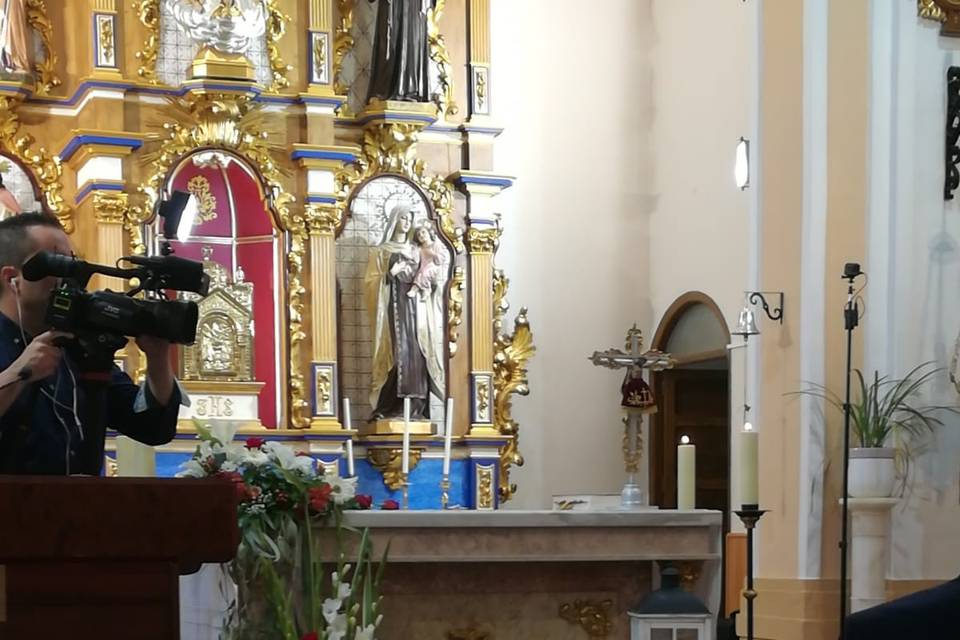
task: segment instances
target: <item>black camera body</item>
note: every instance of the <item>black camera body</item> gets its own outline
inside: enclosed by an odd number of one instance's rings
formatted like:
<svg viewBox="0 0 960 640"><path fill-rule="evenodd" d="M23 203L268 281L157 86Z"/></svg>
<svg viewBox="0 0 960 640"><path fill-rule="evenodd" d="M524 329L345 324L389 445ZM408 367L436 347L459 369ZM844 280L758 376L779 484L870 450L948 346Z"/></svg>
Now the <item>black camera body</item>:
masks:
<svg viewBox="0 0 960 640"><path fill-rule="evenodd" d="M198 308L196 302L171 300L142 300L107 290L90 293L68 282L52 293L47 312L47 322L54 329L77 334L88 333L108 333L131 337L152 336L181 344L191 344L195 341L198 318Z"/></svg>

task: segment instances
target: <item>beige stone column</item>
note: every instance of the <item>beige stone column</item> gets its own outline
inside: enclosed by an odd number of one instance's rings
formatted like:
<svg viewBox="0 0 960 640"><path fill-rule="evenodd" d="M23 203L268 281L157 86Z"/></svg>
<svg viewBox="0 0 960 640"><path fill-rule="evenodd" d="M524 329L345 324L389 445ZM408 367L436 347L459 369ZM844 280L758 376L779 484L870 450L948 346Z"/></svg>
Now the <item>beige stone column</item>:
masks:
<svg viewBox="0 0 960 640"><path fill-rule="evenodd" d="M493 281L494 259L500 236L499 215L493 211L492 198L513 184L513 178L484 172L460 171L449 177L468 198L468 215L467 246L469 254L468 268L470 323L470 353L471 425L469 436L495 435L493 405L493 368L494 346L493 323Z"/></svg>

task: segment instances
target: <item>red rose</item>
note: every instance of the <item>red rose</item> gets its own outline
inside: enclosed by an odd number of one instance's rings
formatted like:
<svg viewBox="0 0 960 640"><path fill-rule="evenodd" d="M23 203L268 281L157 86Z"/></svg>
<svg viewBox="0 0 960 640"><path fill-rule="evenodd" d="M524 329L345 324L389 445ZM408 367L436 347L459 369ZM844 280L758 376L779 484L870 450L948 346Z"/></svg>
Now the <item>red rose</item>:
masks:
<svg viewBox="0 0 960 640"><path fill-rule="evenodd" d="M361 509L370 509L372 505L372 497L368 495L362 494L357 494L354 499L357 506Z"/></svg>
<svg viewBox="0 0 960 640"><path fill-rule="evenodd" d="M302 636L301 640L319 640L318 632L314 631L306 634Z"/></svg>
<svg viewBox="0 0 960 640"><path fill-rule="evenodd" d="M265 442L265 438L255 437L251 437L246 440L246 447L249 449L260 449Z"/></svg>
<svg viewBox="0 0 960 640"><path fill-rule="evenodd" d="M390 499L384 501L381 505L381 510L399 510L399 504L397 501Z"/></svg>
<svg viewBox="0 0 960 640"><path fill-rule="evenodd" d="M315 512L322 513L328 506L333 489L331 485L324 484L319 487L313 487L308 490L308 500L310 508Z"/></svg>

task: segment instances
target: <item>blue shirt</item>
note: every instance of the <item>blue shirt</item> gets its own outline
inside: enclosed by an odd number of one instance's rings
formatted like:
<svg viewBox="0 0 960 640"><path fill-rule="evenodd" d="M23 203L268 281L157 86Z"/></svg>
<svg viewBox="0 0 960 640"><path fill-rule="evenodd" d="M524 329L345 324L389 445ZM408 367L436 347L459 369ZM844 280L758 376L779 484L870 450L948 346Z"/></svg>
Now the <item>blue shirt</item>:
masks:
<svg viewBox="0 0 960 640"><path fill-rule="evenodd" d="M148 445L167 444L175 436L181 396L177 385L165 407L153 397L146 383L142 389L115 365L110 372L109 381L87 382L73 361L65 354L57 371L48 378L23 385L16 400L0 418L0 474L25 474L48 475L80 474L99 475L103 464L106 428L110 428ZM0 313L0 371L7 369L24 351L25 345L20 327ZM146 402L137 403L138 396L145 397Z"/></svg>

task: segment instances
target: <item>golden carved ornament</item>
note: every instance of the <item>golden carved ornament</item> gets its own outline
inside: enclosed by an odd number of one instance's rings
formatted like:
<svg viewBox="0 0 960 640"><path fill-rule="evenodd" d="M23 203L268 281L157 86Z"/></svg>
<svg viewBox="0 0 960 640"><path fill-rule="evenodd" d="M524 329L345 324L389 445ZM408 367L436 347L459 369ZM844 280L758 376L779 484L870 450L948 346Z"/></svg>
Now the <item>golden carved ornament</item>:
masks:
<svg viewBox="0 0 960 640"><path fill-rule="evenodd" d="M148 34L140 51L135 54L140 63L137 76L152 84L159 84L159 79L156 74L156 69L160 43L160 0L136 0L133 4L141 23ZM289 87L290 82L286 75L293 69L282 58L279 48L279 42L285 34L290 17L282 12L279 6L279 0L262 0L267 13L265 39L272 77L272 82L267 91L276 91ZM233 5L222 5L228 10Z"/></svg>
<svg viewBox="0 0 960 640"><path fill-rule="evenodd" d="M521 309L515 320L513 335L503 333L503 319L509 307L506 298L509 282L501 270L495 270L493 282L494 290L493 302L494 306L494 411L493 420L495 429L502 435L511 436L511 440L500 449L499 488L501 503L509 500L517 490L516 485L509 482L509 470L512 465L522 466L525 460L518 450L519 424L511 416L513 394L524 396L529 394L526 364L536 351L525 307Z"/></svg>
<svg viewBox="0 0 960 640"><path fill-rule="evenodd" d="M489 399L490 391L487 378L483 378L479 383L476 390L477 394L477 410L479 415L486 415L487 410L489 407Z"/></svg>
<svg viewBox="0 0 960 640"><path fill-rule="evenodd" d="M133 8L137 12L140 22L146 29L147 37L140 51L136 52L136 57L140 64L137 75L144 80L153 84L157 84L156 68L160 39L160 0L138 0L133 3Z"/></svg>
<svg viewBox="0 0 960 640"><path fill-rule="evenodd" d="M435 96L434 101L442 114L449 115L456 115L459 110L453 98L453 84L450 72L451 64L444 38L441 33L439 24L446 0L436 0L434 8L428 10L427 31L430 52L429 57L438 65L440 92Z"/></svg>
<svg viewBox="0 0 960 640"><path fill-rule="evenodd" d="M99 21L99 43L101 52L105 61L114 60L113 31L113 21L109 19Z"/></svg>
<svg viewBox="0 0 960 640"><path fill-rule="evenodd" d="M332 372L327 369L322 369L317 371L316 376L316 402L318 411L322 413L331 412L330 406L332 390Z"/></svg>
<svg viewBox="0 0 960 640"><path fill-rule="evenodd" d="M944 22L946 20L946 16L941 7L933 0L917 0L918 10L918 16L921 18L933 20L940 22Z"/></svg>
<svg viewBox="0 0 960 640"><path fill-rule="evenodd" d="M398 490L403 487L402 458L402 448L369 448L367 458L374 467L382 473L384 483L390 490ZM409 452L409 469L411 473L421 459L422 450L411 448Z"/></svg>
<svg viewBox="0 0 960 640"><path fill-rule="evenodd" d="M483 111L485 103L487 90L487 82L485 73L477 73L476 78L476 90L477 106L479 110Z"/></svg>
<svg viewBox="0 0 960 640"><path fill-rule="evenodd" d="M61 85L61 80L56 72L57 58L53 44L54 38L53 27L47 13L47 9L44 0L26 0L27 23L39 34L44 55L42 59L37 61L34 66L36 78L35 94L40 96L48 95L51 89Z"/></svg>
<svg viewBox="0 0 960 640"><path fill-rule="evenodd" d="M163 125L165 134L151 141L151 150L142 156L144 164L154 169L141 190L146 198L145 205L136 211L136 217L146 220L152 211L169 172L180 161L199 149L219 148L233 153L255 170L259 170L267 204L276 213L281 229L289 234L289 248L286 255L289 362L288 384L289 426L298 430L310 427L309 408L302 359L302 347L306 337L303 328L304 303L303 266L307 229L305 211L291 207L295 200L286 187L278 159L285 156L285 147L270 143L271 132L267 130L262 105L253 102L248 94L213 91L172 99L168 111L174 120Z"/></svg>
<svg viewBox="0 0 960 640"><path fill-rule="evenodd" d="M313 64L314 74L322 77L326 62L326 41L325 37L316 37L313 41L313 49L312 53L313 57Z"/></svg>
<svg viewBox="0 0 960 640"><path fill-rule="evenodd" d="M32 175L42 192L47 211L57 217L67 233L73 233L74 227L71 212L63 200L61 179L62 175L62 167L58 156L49 154L43 146L33 150L35 140L30 134L20 134L20 121L16 111L23 98L19 96L0 96L0 151L18 159Z"/></svg>
<svg viewBox="0 0 960 640"><path fill-rule="evenodd" d="M205 176L197 175L188 180L187 190L196 197L198 206L197 215L194 221L194 225L198 225L217 218L217 201L211 190L209 181Z"/></svg>
<svg viewBox="0 0 960 640"><path fill-rule="evenodd" d="M343 213L341 209L333 205L315 204L308 204L306 207L306 219L308 230L311 235L334 235L341 224L343 219Z"/></svg>
<svg viewBox="0 0 960 640"><path fill-rule="evenodd" d="M467 239L471 253L493 253L498 249L501 232L500 228L482 229L471 228L468 230Z"/></svg>
<svg viewBox="0 0 960 640"><path fill-rule="evenodd" d="M589 638L606 638L610 636L614 626L611 620L612 600L604 600L599 602L592 600L578 600L571 603L562 604L559 609L559 616L570 624L582 627L587 633Z"/></svg>
<svg viewBox="0 0 960 640"><path fill-rule="evenodd" d="M98 223L117 224L124 224L127 218L128 204L128 196L126 193L114 192L95 192L93 196L93 202L95 218Z"/></svg>
<svg viewBox="0 0 960 640"><path fill-rule="evenodd" d="M463 305L466 277L464 267L455 267L450 286L448 309L448 347L450 358L456 354L458 348L457 344L459 337L459 328L462 324Z"/></svg>
<svg viewBox="0 0 960 640"><path fill-rule="evenodd" d="M488 510L493 509L494 505L493 486L493 467L477 467L477 508L483 510Z"/></svg>
<svg viewBox="0 0 960 640"><path fill-rule="evenodd" d="M118 464L115 458L104 455L104 477L119 477Z"/></svg>
<svg viewBox="0 0 960 640"><path fill-rule="evenodd" d="M337 95L346 95L350 88L342 82L342 63L345 56L354 47L354 39L351 33L353 25L353 11L355 0L337 0L337 4L339 16L339 22L335 32L333 58L333 70L334 90Z"/></svg>
<svg viewBox="0 0 960 640"><path fill-rule="evenodd" d="M286 32L286 26L291 20L290 16L283 13L279 6L279 0L265 0L265 6L267 11L266 32L266 46L272 74L273 82L268 90L276 92L289 87L290 82L286 75L294 68L286 64L280 53L279 43Z"/></svg>

